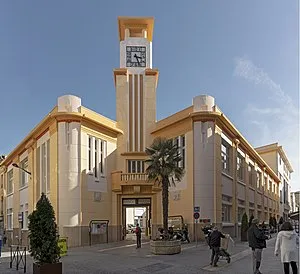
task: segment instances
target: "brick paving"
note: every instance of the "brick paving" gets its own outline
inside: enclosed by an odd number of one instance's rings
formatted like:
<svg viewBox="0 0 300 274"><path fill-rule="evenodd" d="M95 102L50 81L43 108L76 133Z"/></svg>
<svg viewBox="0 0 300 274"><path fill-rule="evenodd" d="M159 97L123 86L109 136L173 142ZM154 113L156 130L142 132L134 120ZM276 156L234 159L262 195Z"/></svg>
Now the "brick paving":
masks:
<svg viewBox="0 0 300 274"><path fill-rule="evenodd" d="M202 274L214 273L251 274L251 253L247 243L236 242L235 246L228 250L232 255L232 263L227 264L225 260L220 260L218 268L213 268L209 266L210 249L203 243L199 243L196 247L196 243L182 244L182 253L170 256L154 255L150 253L149 242L144 242L141 249L135 249L135 242L129 241L123 242L106 244L87 247L73 248L69 250L68 255L62 258L63 270L63 274L84 274L82 273L95 274L101 273L105 274L138 273L142 274L151 273L170 273L174 274L179 273L204 273ZM263 251L263 262L261 270L263 274L283 273L280 259L273 256L274 249L275 237L267 242L268 248ZM0 270L0 274L23 273L22 269L16 272L15 268L9 270L9 260L8 253L4 252L5 257L1 258ZM28 260L27 273L32 274L32 259L27 255Z"/></svg>

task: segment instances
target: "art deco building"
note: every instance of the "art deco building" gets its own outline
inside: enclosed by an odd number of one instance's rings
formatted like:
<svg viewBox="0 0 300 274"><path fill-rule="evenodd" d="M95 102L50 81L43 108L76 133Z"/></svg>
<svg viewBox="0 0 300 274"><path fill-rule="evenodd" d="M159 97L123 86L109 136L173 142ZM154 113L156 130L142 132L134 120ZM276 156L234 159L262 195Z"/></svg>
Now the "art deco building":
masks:
<svg viewBox="0 0 300 274"><path fill-rule="evenodd" d="M15 241L15 236L20 235L24 244L27 240L28 215L33 209L42 192L47 194L55 210L60 235L68 238L69 246L87 245L90 239L89 231L94 230L93 222L108 222L108 235L100 226L99 235L93 235L93 242L110 241L118 241L126 238L126 208L144 207L146 224L143 229L146 237L155 237L158 227L162 225L162 211L161 190L159 186L148 182L145 173L145 148L151 144L155 137L162 136L173 139L183 159L180 164L185 170L185 175L182 181L170 189L169 216L179 216L187 224L192 238L196 237L193 215L195 207L200 207L200 219L197 226L202 226L206 220L217 225L233 236L238 236L242 214L253 215L263 221L268 221L270 216L279 217L279 187L280 179L270 166L242 135L219 108L212 96L200 95L192 99L192 105L160 121L156 121L156 91L159 73L157 69L152 68L152 56L153 18L134 18L120 17L118 21L120 46L120 67L113 70L116 93L116 121L111 120L83 106L80 98L70 95L59 97L57 104L50 112L1 163L1 210L3 218L2 225L6 230L10 242ZM197 237L201 237L201 230L197 229ZM17 164L21 168L16 168L13 164ZM30 175L22 170L30 171Z"/></svg>
<svg viewBox="0 0 300 274"><path fill-rule="evenodd" d="M282 147L277 144L279 143L269 144L271 145L262 146L255 149L274 171L280 179L279 190L280 201L279 212L280 216L282 216L284 220L287 220L291 208L290 191L291 174L293 173L293 169L287 157L287 156Z"/></svg>

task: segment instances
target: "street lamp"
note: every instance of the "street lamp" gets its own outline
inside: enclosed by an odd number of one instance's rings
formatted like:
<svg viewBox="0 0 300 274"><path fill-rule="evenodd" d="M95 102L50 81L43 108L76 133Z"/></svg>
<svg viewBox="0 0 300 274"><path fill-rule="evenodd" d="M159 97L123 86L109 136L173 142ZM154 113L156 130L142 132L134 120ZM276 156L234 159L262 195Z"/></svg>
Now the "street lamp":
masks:
<svg viewBox="0 0 300 274"><path fill-rule="evenodd" d="M21 231L22 227L23 220L24 216L23 218L23 212L18 214L19 223L20 233L19 231L19 236L16 236L16 237L18 240L18 245L22 244L22 229ZM16 163L12 163L12 166L19 169L28 174L31 175L31 171L30 173L27 169L26 171L23 167L21 167Z"/></svg>
<svg viewBox="0 0 300 274"><path fill-rule="evenodd" d="M31 175L31 172L28 171L18 165L19 164L14 163L11 165L22 170L28 174Z"/></svg>

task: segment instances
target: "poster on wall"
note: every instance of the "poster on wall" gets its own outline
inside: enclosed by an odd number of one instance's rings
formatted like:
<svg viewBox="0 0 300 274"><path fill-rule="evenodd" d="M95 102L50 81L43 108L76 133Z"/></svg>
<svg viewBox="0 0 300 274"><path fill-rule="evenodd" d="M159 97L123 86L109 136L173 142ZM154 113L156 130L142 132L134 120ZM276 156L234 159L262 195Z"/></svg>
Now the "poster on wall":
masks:
<svg viewBox="0 0 300 274"><path fill-rule="evenodd" d="M91 224L91 234L105 234L107 231L107 223L101 222L96 222Z"/></svg>

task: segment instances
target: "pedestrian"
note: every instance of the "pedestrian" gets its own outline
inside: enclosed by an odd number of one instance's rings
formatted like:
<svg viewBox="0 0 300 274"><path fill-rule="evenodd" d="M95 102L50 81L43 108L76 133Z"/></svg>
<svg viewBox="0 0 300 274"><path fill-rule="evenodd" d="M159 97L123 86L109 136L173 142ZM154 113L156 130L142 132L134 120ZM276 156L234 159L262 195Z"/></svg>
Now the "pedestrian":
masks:
<svg viewBox="0 0 300 274"><path fill-rule="evenodd" d="M135 248L141 248L141 234L142 232L140 227L138 223L136 225L136 229L135 231L136 235L136 239L137 247Z"/></svg>
<svg viewBox="0 0 300 274"><path fill-rule="evenodd" d="M209 237L209 246L212 250L211 258L211 262L210 265L212 265L215 267L217 267L217 263L219 259L220 254L221 238L225 238L225 235L221 233L218 229L219 228L215 226L212 231Z"/></svg>
<svg viewBox="0 0 300 274"><path fill-rule="evenodd" d="M281 256L281 261L283 264L284 268L284 272L285 274L289 274L290 264L292 269L293 274L297 274L298 272L297 265L296 260L297 262L297 240L299 243L299 238L297 234L294 230L293 227L290 222L286 222L281 225L281 231L278 233L275 246L275 256L278 256L280 250Z"/></svg>
<svg viewBox="0 0 300 274"><path fill-rule="evenodd" d="M6 232L4 230L3 235L2 242L3 242L2 246L5 247L7 240Z"/></svg>
<svg viewBox="0 0 300 274"><path fill-rule="evenodd" d="M258 219L253 219L250 227L248 230L248 238L249 246L252 250L253 264L253 273L256 274L261 274L260 270L259 269L261 265L262 256L262 252L263 248L266 248L266 239L268 238L265 234L263 230L264 229L259 229L258 224Z"/></svg>
<svg viewBox="0 0 300 274"><path fill-rule="evenodd" d="M185 239L185 241L186 239L189 244L190 242L188 231L188 227L187 224L185 224L183 230L183 234Z"/></svg>

